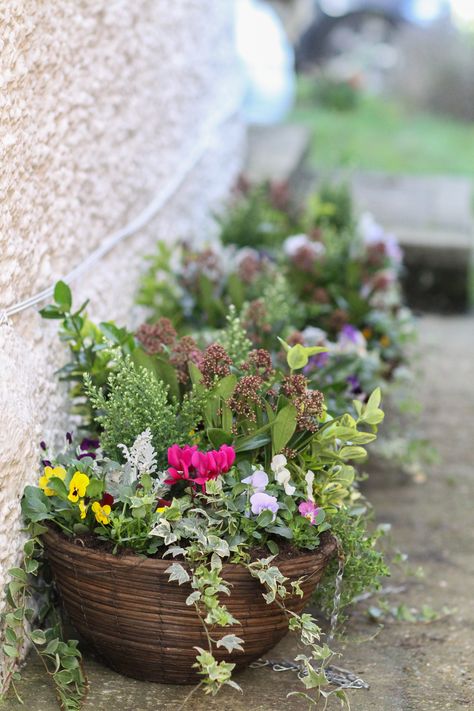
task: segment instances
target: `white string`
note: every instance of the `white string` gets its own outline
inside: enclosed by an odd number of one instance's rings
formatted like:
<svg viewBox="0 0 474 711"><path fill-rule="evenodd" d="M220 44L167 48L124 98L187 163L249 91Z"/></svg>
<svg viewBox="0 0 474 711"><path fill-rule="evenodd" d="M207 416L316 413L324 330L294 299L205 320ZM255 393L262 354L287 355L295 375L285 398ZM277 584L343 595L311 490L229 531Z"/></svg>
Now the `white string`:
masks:
<svg viewBox="0 0 474 711"><path fill-rule="evenodd" d="M98 248L88 255L89 256L61 279L66 282L71 282L112 249L119 243L145 226L167 203L173 196L206 152L215 136L216 130L239 113L241 103L240 101L218 114L207 127L201 139L181 162L169 183L156 193L152 200L130 223L108 236ZM0 311L0 325L7 323L9 317L34 306L52 295L54 291L54 284L40 292L20 302Z"/></svg>

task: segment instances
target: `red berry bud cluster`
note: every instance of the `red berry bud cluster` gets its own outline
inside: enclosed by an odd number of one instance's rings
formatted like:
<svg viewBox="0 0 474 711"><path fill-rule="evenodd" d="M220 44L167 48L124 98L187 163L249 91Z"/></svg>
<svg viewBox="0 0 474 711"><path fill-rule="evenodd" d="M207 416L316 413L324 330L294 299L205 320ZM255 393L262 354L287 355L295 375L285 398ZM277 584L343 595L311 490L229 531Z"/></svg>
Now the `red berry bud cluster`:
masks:
<svg viewBox="0 0 474 711"><path fill-rule="evenodd" d="M314 390L306 390L306 392L292 399L297 411L297 429L311 432L315 432L318 428L317 418L321 416L323 411L324 396L320 391Z"/></svg>
<svg viewBox="0 0 474 711"><path fill-rule="evenodd" d="M271 330L271 326L268 321L268 314L264 299L257 299L250 302L247 307L242 320L243 326L252 342L257 343L261 342L261 337L262 333L269 333Z"/></svg>
<svg viewBox="0 0 474 711"><path fill-rule="evenodd" d="M241 378L238 383L231 398L229 399L227 404L234 413L255 423L256 419L255 408L261 405L261 398L259 393L262 387L264 380L258 375L249 375Z"/></svg>
<svg viewBox="0 0 474 711"><path fill-rule="evenodd" d="M163 346L172 346L177 338L177 333L169 319L162 317L154 324L142 324L138 329L135 335L138 340L142 345L144 349L148 354L152 355L163 352Z"/></svg>
<svg viewBox="0 0 474 711"><path fill-rule="evenodd" d="M199 367L202 361L203 356L194 339L190 336L184 336L176 342L171 353L170 362L176 369L178 380L183 384L188 382L189 378L188 362L193 362Z"/></svg>
<svg viewBox="0 0 474 711"><path fill-rule="evenodd" d="M285 376L282 382L282 390L285 395L290 398L295 396L304 394L306 392L308 385L308 380L304 375L300 374Z"/></svg>
<svg viewBox="0 0 474 711"><path fill-rule="evenodd" d="M234 363L221 344L214 343L207 347L204 352L200 368L203 378L204 383L208 388L212 387L216 378L220 379L230 374L230 366Z"/></svg>
<svg viewBox="0 0 474 711"><path fill-rule="evenodd" d="M247 360L242 366L243 370L252 374L259 375L266 379L271 378L275 373L270 352L264 349L255 349L250 352Z"/></svg>

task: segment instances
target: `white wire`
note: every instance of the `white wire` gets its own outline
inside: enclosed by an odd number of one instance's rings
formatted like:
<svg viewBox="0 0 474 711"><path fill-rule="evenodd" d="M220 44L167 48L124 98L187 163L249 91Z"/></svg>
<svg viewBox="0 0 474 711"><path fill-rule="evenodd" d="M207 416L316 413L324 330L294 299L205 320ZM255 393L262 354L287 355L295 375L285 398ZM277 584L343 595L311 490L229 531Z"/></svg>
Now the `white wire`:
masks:
<svg viewBox="0 0 474 711"><path fill-rule="evenodd" d="M216 130L239 113L241 102L240 101L218 114L207 126L201 139L181 162L171 181L157 192L152 200L132 221L107 237L99 247L61 279L66 282L71 282L112 249L119 243L145 226L166 204L176 192L204 155L215 136ZM7 323L9 317L34 306L52 295L54 291L54 285L51 285L40 292L16 304L0 310L0 325Z"/></svg>

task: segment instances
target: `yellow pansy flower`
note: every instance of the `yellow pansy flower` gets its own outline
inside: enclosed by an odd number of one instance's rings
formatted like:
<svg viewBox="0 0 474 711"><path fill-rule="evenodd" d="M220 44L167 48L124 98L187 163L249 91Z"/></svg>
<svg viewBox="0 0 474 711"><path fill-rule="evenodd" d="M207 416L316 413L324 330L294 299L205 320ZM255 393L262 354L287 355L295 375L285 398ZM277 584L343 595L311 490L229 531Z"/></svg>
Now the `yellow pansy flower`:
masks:
<svg viewBox="0 0 474 711"><path fill-rule="evenodd" d="M80 499L79 502L80 518L83 519L86 517L87 511L87 507L85 504L83 499Z"/></svg>
<svg viewBox="0 0 474 711"><path fill-rule="evenodd" d="M387 347L389 346L391 342L389 337L387 335L383 335L380 339L380 343L382 347Z"/></svg>
<svg viewBox="0 0 474 711"><path fill-rule="evenodd" d="M84 497L86 492L87 487L90 481L88 476L82 472L76 471L69 485L69 493L68 498L71 502L76 503L79 499Z"/></svg>
<svg viewBox="0 0 474 711"><path fill-rule="evenodd" d="M161 506L163 507L158 507L155 512L156 513L163 513L166 509L167 507L165 506Z"/></svg>
<svg viewBox="0 0 474 711"><path fill-rule="evenodd" d="M201 437L199 432L197 432L193 429L189 431L188 436L193 444L198 445L199 445L201 441Z"/></svg>
<svg viewBox="0 0 474 711"><path fill-rule="evenodd" d="M95 501L92 505L92 511L94 512L96 519L99 523L105 524L109 524L109 518L111 511L111 507L106 504L102 506L99 502Z"/></svg>
<svg viewBox="0 0 474 711"><path fill-rule="evenodd" d="M47 486L50 479L56 477L64 481L66 474L65 468L58 466L56 467L46 466L42 475L39 480L39 486L47 496L53 496L56 492L52 489Z"/></svg>
<svg viewBox="0 0 474 711"><path fill-rule="evenodd" d="M362 329L362 333L366 340L368 340L372 337L373 333L371 328L369 327L364 327L366 328Z"/></svg>

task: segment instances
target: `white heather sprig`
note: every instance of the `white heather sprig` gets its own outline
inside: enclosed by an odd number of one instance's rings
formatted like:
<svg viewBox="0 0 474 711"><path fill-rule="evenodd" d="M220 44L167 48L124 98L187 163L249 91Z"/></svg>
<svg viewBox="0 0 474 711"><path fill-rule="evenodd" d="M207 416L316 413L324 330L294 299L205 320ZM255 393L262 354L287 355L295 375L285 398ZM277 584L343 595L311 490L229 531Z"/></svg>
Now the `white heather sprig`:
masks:
<svg viewBox="0 0 474 711"><path fill-rule="evenodd" d="M134 481L144 473L152 474L156 471L157 465L157 456L154 448L152 444L152 435L150 429L148 428L138 435L133 444L130 448L123 444L116 445L122 450L125 459L130 468L131 481Z"/></svg>

